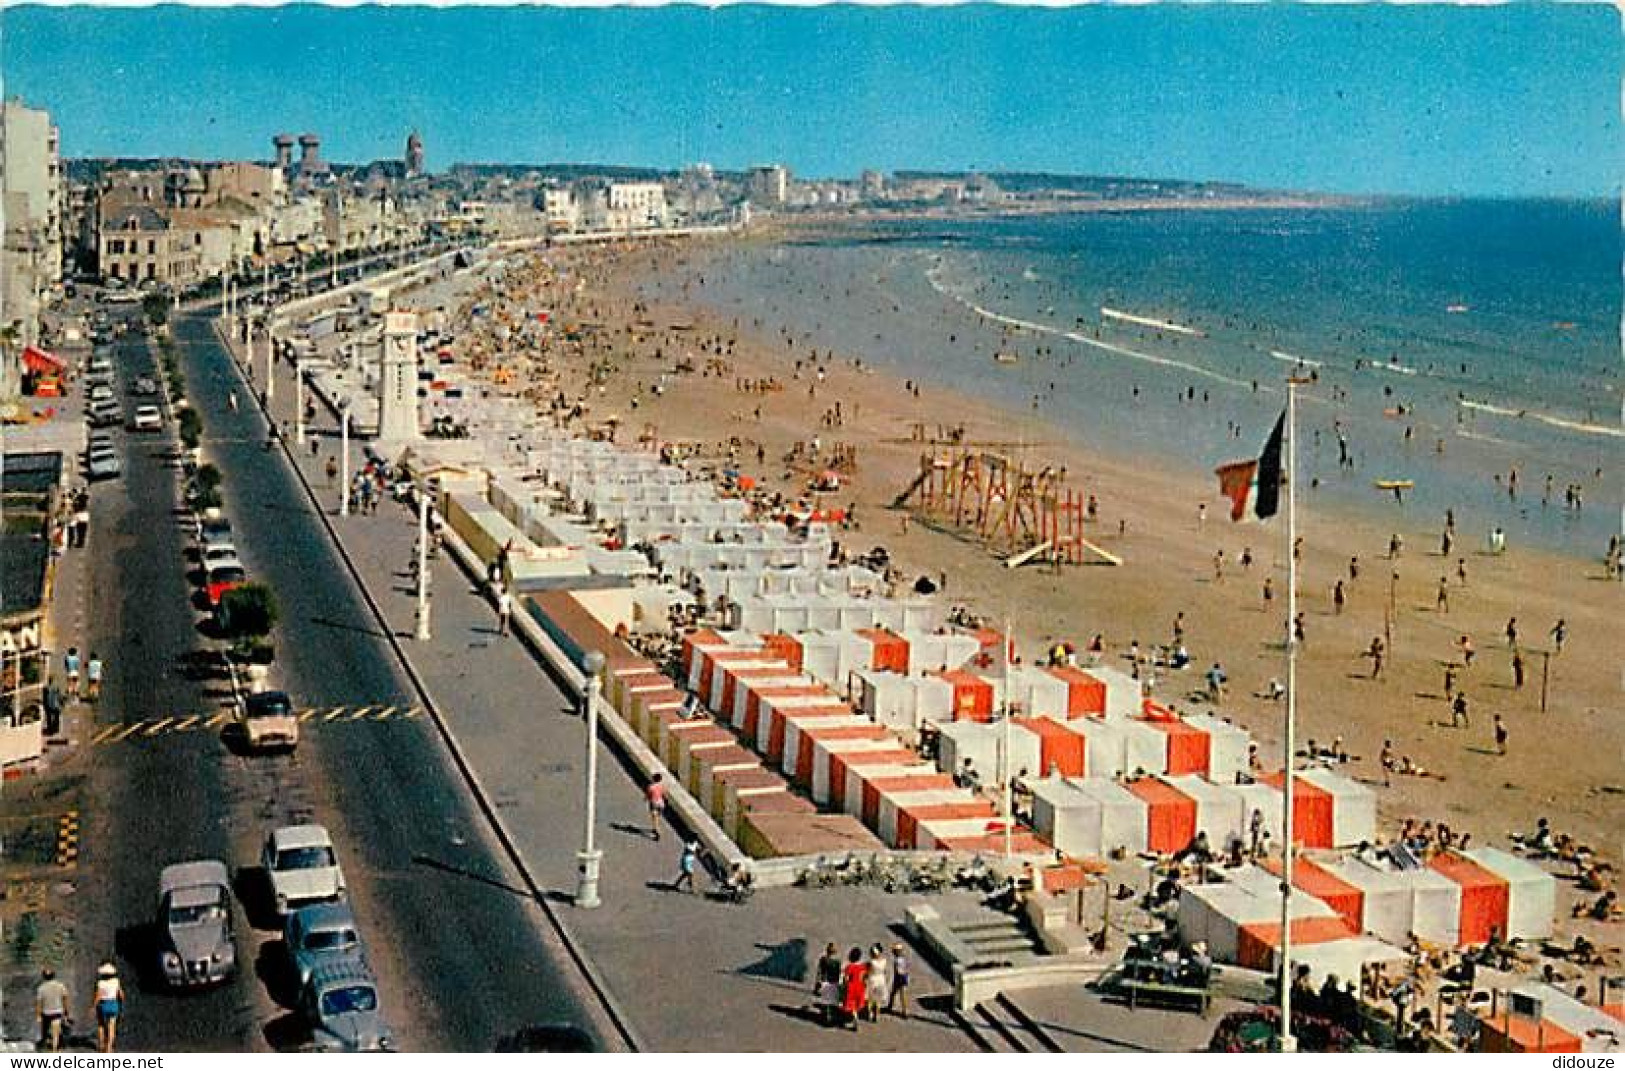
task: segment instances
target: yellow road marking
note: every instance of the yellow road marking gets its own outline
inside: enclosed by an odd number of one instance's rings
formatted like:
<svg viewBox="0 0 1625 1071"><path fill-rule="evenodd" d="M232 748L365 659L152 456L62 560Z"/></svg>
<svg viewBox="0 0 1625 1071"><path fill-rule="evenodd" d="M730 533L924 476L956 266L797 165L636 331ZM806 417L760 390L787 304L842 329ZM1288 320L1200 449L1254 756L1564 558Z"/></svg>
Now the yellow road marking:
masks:
<svg viewBox="0 0 1625 1071"><path fill-rule="evenodd" d="M403 719L414 719L420 716L423 712L422 708L418 706L411 706L400 715Z"/></svg>
<svg viewBox="0 0 1625 1071"><path fill-rule="evenodd" d="M143 729L149 723L145 722L137 722L123 727L117 732L109 738L107 742L120 742L128 738L135 733Z"/></svg>
<svg viewBox="0 0 1625 1071"><path fill-rule="evenodd" d="M119 731L123 727L119 725L113 725L105 728L94 735L90 742L93 747L108 741L111 736Z"/></svg>
<svg viewBox="0 0 1625 1071"><path fill-rule="evenodd" d="M148 724L150 726L145 730L144 735L149 738L157 736L168 726L176 720L174 717L167 717Z"/></svg>
<svg viewBox="0 0 1625 1071"><path fill-rule="evenodd" d="M309 708L300 711L295 715L301 723L305 722L316 716L320 711L316 708Z"/></svg>
<svg viewBox="0 0 1625 1071"><path fill-rule="evenodd" d="M382 708L374 715L372 720L381 721L387 720L401 710L397 706L391 705Z"/></svg>
<svg viewBox="0 0 1625 1071"><path fill-rule="evenodd" d="M233 718L233 714L229 711L223 711L208 717L204 724L206 728L216 728Z"/></svg>
<svg viewBox="0 0 1625 1071"><path fill-rule="evenodd" d="M343 720L350 721L355 721L364 719L375 710L381 709L378 705L358 708L346 718Z"/></svg>
<svg viewBox="0 0 1625 1071"><path fill-rule="evenodd" d="M195 728L203 719L203 715L192 715L180 719L171 728L171 732L185 732L190 731Z"/></svg>
<svg viewBox="0 0 1625 1071"><path fill-rule="evenodd" d="M340 706L329 709L321 719L325 722L331 722L339 718L345 712L347 708L343 706Z"/></svg>

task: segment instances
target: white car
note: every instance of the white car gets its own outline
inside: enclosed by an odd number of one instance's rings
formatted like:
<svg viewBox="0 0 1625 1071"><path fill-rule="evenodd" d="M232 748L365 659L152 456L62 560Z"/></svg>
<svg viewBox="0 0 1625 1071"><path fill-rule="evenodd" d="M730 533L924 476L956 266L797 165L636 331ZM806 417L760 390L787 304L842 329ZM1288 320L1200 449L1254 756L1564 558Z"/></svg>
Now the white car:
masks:
<svg viewBox="0 0 1625 1071"><path fill-rule="evenodd" d="M161 412L156 406L148 405L137 406L134 414L132 424L133 429L139 431L156 431L161 429L163 421Z"/></svg>
<svg viewBox="0 0 1625 1071"><path fill-rule="evenodd" d="M231 566L241 568L242 564L233 545L229 543L215 543L203 547L201 551L201 562L205 571Z"/></svg>
<svg viewBox="0 0 1625 1071"><path fill-rule="evenodd" d="M330 836L322 825L309 824L279 828L270 834L263 849L262 860L277 916L283 918L302 907L316 903L343 900L346 893L346 881L336 857Z"/></svg>

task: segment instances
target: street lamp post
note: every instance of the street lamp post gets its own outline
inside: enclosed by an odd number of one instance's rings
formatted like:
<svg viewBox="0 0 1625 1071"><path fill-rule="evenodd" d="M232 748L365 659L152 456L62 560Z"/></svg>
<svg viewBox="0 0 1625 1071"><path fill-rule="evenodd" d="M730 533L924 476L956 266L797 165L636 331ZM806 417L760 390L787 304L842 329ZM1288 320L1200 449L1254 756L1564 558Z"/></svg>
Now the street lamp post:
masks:
<svg viewBox="0 0 1625 1071"><path fill-rule="evenodd" d="M341 499L339 513L341 517L349 515L349 406L348 399L341 399L339 406L340 411L341 439L340 459L341 467L341 484L340 489Z"/></svg>
<svg viewBox="0 0 1625 1071"><path fill-rule="evenodd" d="M598 890L602 852L595 847L597 766L598 706L602 672L605 665L605 657L597 650L589 650L583 658L583 669L586 674L584 696L586 720L586 764L584 848L578 855L578 880L574 903L578 908L598 908L601 903Z"/></svg>
<svg viewBox="0 0 1625 1071"><path fill-rule="evenodd" d="M304 449L306 434L304 411L304 380L300 355L296 352L293 359L296 386L295 409L295 445L297 449Z"/></svg>
<svg viewBox="0 0 1625 1071"><path fill-rule="evenodd" d="M275 332L271 321L268 317L265 324L266 344L266 375L265 398L267 410L267 416L274 428L276 422L269 409L274 399L274 384Z"/></svg>
<svg viewBox="0 0 1625 1071"><path fill-rule="evenodd" d="M431 637L429 592L428 588L429 490L426 481L419 491L417 597L415 639L427 642Z"/></svg>

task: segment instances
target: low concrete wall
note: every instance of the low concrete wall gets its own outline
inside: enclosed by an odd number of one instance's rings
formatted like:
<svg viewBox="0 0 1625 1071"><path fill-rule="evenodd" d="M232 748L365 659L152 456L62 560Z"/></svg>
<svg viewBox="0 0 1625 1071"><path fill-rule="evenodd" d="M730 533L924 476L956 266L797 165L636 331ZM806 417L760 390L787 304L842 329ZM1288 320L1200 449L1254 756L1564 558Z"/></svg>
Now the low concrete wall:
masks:
<svg viewBox="0 0 1625 1071"><path fill-rule="evenodd" d="M1107 961L1054 957L1032 965L967 971L956 968L954 972L955 1007L963 1013L1001 993L1061 986L1082 986L1095 981L1113 965Z"/></svg>

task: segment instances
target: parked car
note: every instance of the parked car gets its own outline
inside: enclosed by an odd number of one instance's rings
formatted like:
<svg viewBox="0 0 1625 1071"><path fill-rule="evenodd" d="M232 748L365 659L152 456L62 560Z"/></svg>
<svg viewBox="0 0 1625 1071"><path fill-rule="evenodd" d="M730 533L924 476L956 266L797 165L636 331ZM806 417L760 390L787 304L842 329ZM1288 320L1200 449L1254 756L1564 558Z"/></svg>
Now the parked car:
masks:
<svg viewBox="0 0 1625 1071"><path fill-rule="evenodd" d="M92 428L101 428L117 426L122 424L122 411L117 402L108 401L104 403L94 403L86 409L86 421Z"/></svg>
<svg viewBox="0 0 1625 1071"><path fill-rule="evenodd" d="M278 917L286 917L290 912L313 903L338 901L345 897L346 883L327 830L320 825L309 824L277 828L268 837L261 855Z"/></svg>
<svg viewBox="0 0 1625 1071"><path fill-rule="evenodd" d="M150 397L158 394L158 386L155 380L149 376L141 376L135 380L132 389L134 395L140 397Z"/></svg>
<svg viewBox="0 0 1625 1071"><path fill-rule="evenodd" d="M133 429L139 431L156 431L162 428L163 420L162 415L158 407L151 405L141 405L136 408L132 422Z"/></svg>
<svg viewBox="0 0 1625 1071"><path fill-rule="evenodd" d="M299 1003L300 1011L311 1030L313 1050L326 1052L377 1052L392 1049L393 1038L380 1013L377 987L371 971L359 958L343 958L317 967L302 989Z"/></svg>
<svg viewBox="0 0 1625 1071"><path fill-rule="evenodd" d="M242 563L233 544L227 542L216 543L203 547L201 551L201 560L205 570L231 566L242 568Z"/></svg>
<svg viewBox="0 0 1625 1071"><path fill-rule="evenodd" d="M218 607L224 593L248 581L246 571L239 565L228 565L206 570L204 588L207 605L212 609Z"/></svg>
<svg viewBox="0 0 1625 1071"><path fill-rule="evenodd" d="M210 546L233 545L233 535L231 523L227 518L218 516L214 517L203 516L198 519L196 535L196 543L200 554Z"/></svg>
<svg viewBox="0 0 1625 1071"><path fill-rule="evenodd" d="M114 401L113 389L105 382L98 382L90 387L89 398L92 403L104 401Z"/></svg>
<svg viewBox="0 0 1625 1071"><path fill-rule="evenodd" d="M366 950L350 905L343 903L309 905L288 916L284 929L284 942L289 958L290 969L298 987L302 989L319 966L346 958L358 959L367 964Z"/></svg>
<svg viewBox="0 0 1625 1071"><path fill-rule="evenodd" d="M290 700L285 692L272 690L250 694L241 706L240 715L248 746L253 750L287 749L291 751L297 746L299 738L299 723Z"/></svg>
<svg viewBox="0 0 1625 1071"><path fill-rule="evenodd" d="M88 477L92 480L119 478L122 474L122 465L116 452L108 453L93 453L87 461L86 468Z"/></svg>
<svg viewBox="0 0 1625 1071"><path fill-rule="evenodd" d="M159 966L168 985L178 988L198 987L227 981L236 970L236 962L228 869L219 861L207 860L175 864L164 868L159 878L158 927L160 933Z"/></svg>

